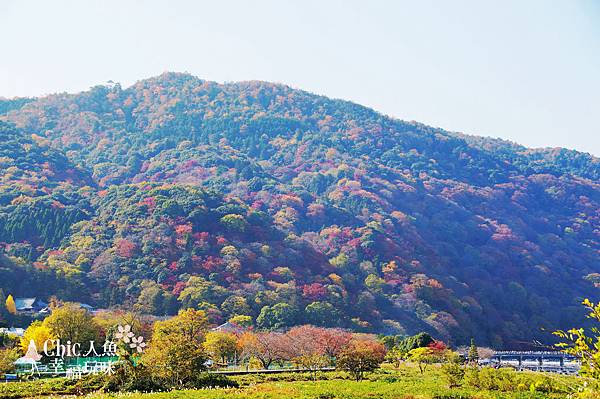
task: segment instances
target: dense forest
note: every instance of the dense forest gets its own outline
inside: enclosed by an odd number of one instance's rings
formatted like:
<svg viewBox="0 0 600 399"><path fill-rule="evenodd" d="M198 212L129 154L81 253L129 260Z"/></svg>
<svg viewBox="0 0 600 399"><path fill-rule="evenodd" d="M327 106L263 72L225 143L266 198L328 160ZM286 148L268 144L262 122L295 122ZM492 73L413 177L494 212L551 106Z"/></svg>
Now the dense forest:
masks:
<svg viewBox="0 0 600 399"><path fill-rule="evenodd" d="M14 296L33 295L89 302L99 307L124 307L158 315L173 314L181 307L204 309L215 324L239 315L251 316L259 328L276 329L304 323L394 334L409 334L424 330L453 343L466 343L472 336L480 343L500 347L520 347L535 339L551 340L548 330L581 324L580 299L599 296L600 276L600 159L565 149L530 149L505 141L464 135L390 118L362 106L264 82L217 84L185 74L167 73L124 89L117 85L98 86L78 94L59 94L36 99L0 100L0 288Z"/></svg>

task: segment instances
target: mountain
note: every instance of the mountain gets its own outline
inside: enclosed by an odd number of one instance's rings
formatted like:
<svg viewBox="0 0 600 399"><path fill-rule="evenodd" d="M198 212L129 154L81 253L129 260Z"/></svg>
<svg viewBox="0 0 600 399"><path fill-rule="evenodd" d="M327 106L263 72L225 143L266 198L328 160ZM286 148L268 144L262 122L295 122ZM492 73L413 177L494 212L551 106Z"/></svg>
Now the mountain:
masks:
<svg viewBox="0 0 600 399"><path fill-rule="evenodd" d="M68 231L71 224L85 218L90 207L85 204L87 200L76 193L73 188L93 183L91 176L71 163L61 152L51 147L46 139L35 134L25 135L5 123L0 122L0 228L4 242L19 242L27 240L31 244L47 247L58 244Z"/></svg>
<svg viewBox="0 0 600 399"><path fill-rule="evenodd" d="M458 344L471 339L497 347L521 347L535 339L551 341L548 331L582 322L578 304L583 297L598 297L600 282L600 160L588 154L562 149L529 149L510 142L459 134L390 118L362 106L266 82L214 83L187 74L167 73L123 89L119 85L99 86L78 94L61 94L12 102L2 110L0 160L5 166L0 187L0 237L6 261L40 274L33 283L18 288L0 280L3 291L27 295L52 278L54 291L65 299L85 300L100 306L123 306L157 314L171 314L183 305L206 309L214 323L238 314L252 315L261 327L309 323L388 333L412 333L423 330Z"/></svg>

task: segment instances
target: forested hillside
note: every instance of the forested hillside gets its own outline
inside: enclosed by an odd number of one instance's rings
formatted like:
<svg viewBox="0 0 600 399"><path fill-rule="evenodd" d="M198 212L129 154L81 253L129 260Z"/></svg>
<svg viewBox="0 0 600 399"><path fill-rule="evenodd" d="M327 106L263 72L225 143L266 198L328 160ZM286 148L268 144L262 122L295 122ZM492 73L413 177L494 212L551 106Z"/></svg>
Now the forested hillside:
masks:
<svg viewBox="0 0 600 399"><path fill-rule="evenodd" d="M0 238L5 256L0 261L3 275L25 274L33 283L16 284L23 279L0 279L0 288L19 296L35 292L91 302L100 307L124 306L155 314L173 314L180 306L206 309L215 324L236 315L251 315L260 328L279 328L301 323L347 327L365 331L408 333L427 330L440 338L463 344L474 336L479 343L512 348L534 339L551 340L543 330L580 324L579 300L584 296L597 297L600 278L600 160L587 154L561 149L531 150L510 142L462 135L390 118L364 107L265 82L218 84L183 74L167 73L123 89L119 85L97 86L86 92L0 103L0 126Z"/></svg>

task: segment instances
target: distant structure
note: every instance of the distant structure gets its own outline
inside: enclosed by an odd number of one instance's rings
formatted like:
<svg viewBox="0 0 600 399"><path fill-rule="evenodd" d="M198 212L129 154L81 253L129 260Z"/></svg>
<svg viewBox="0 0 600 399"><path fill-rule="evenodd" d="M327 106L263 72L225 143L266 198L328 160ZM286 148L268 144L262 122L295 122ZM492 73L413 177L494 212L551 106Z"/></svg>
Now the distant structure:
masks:
<svg viewBox="0 0 600 399"><path fill-rule="evenodd" d="M245 332L247 330L246 329L234 323L230 322L226 322L226 323L220 325L212 329L211 331L216 332L232 333L233 334L239 335Z"/></svg>
<svg viewBox="0 0 600 399"><path fill-rule="evenodd" d="M16 309L18 313L24 313L28 314L37 313L48 307L48 304L42 301L35 297L30 298L16 298L15 303Z"/></svg>
<svg viewBox="0 0 600 399"><path fill-rule="evenodd" d="M581 365L577 357L560 352L550 351L498 351L489 359L484 360L479 364L502 367L511 367L520 371L524 370L528 370L559 373L564 374L576 374L579 370Z"/></svg>
<svg viewBox="0 0 600 399"><path fill-rule="evenodd" d="M83 309L91 313L95 313L96 311L95 307L94 307L91 305L83 303L78 303L79 306Z"/></svg>
<svg viewBox="0 0 600 399"><path fill-rule="evenodd" d="M52 313L52 310L49 304L46 303L38 298L34 297L28 298L15 298L15 304L16 310L18 314L25 314L33 316L41 316L45 317ZM91 313L96 313L97 309L93 306L85 303L76 303L75 304L85 310Z"/></svg>
<svg viewBox="0 0 600 399"><path fill-rule="evenodd" d="M25 329L23 328L19 328L12 327L8 328L0 328L0 334L13 335L11 336L23 337L24 335Z"/></svg>

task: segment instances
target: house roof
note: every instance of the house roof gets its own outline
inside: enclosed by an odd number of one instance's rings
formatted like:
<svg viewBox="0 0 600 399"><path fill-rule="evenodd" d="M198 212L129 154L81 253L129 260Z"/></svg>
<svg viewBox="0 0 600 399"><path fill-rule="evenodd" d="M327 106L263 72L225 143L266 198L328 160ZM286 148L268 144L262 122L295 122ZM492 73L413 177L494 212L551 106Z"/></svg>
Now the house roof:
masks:
<svg viewBox="0 0 600 399"><path fill-rule="evenodd" d="M35 297L31 298L16 298L15 301L16 309L19 310L31 309L34 306L36 299Z"/></svg>
<svg viewBox="0 0 600 399"><path fill-rule="evenodd" d="M21 311L28 310L36 308L42 308L47 306L48 305L44 302L35 297L31 297L33 298L15 298L15 304L17 311Z"/></svg>
<svg viewBox="0 0 600 399"><path fill-rule="evenodd" d="M94 307L88 304L83 303L79 303L79 306L84 309L90 311L94 310Z"/></svg>
<svg viewBox="0 0 600 399"><path fill-rule="evenodd" d="M244 332L245 330L244 328L234 323L230 322L226 322L226 323L220 325L212 329L212 331L219 332L225 332L229 333L240 334Z"/></svg>

